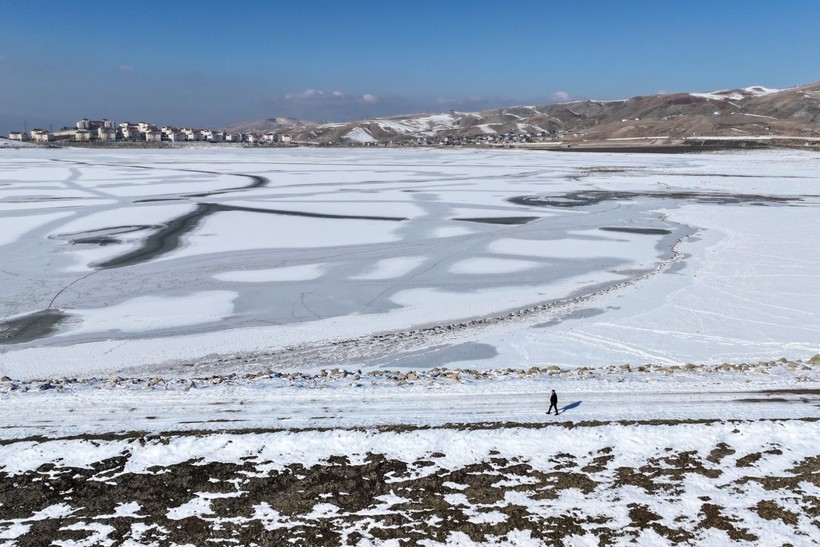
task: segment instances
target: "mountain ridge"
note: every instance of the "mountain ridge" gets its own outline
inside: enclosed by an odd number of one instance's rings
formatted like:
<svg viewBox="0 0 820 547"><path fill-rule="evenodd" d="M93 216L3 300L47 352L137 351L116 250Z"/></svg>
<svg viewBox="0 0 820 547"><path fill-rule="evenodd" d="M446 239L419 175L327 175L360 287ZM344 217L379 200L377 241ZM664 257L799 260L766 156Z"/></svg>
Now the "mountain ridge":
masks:
<svg viewBox="0 0 820 547"><path fill-rule="evenodd" d="M281 117L234 125L228 129L236 131L263 131L289 135L295 143L356 145L448 142L452 143L487 142L526 142L530 139L542 142L576 143L650 139L672 141L689 140L702 138L745 139L777 138L820 139L820 82L782 89L771 89L759 86L708 92L675 93L633 97L621 100L587 100L531 106L521 105L474 112L455 112L401 115L335 123L310 122Z"/></svg>

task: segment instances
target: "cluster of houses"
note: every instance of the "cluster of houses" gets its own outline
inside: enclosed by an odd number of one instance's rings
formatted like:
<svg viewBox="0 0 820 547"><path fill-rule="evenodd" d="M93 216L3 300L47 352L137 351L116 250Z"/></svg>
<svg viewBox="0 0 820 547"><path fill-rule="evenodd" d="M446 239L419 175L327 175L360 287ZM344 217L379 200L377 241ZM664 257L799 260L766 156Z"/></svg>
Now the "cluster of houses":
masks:
<svg viewBox="0 0 820 547"><path fill-rule="evenodd" d="M49 143L57 141L110 143L119 142L168 142L172 143L191 142L267 144L295 144L293 135L283 133L243 133L206 129L165 126L159 128L153 124L145 122L134 123L128 122L116 123L108 119L92 120L84 118L76 122L76 127L51 131L33 128L30 132L11 131L9 139L15 141L33 141L39 143ZM411 138L402 138L378 141L357 142L346 139L339 141L329 140L320 133L313 132L313 143L325 145L366 146L472 146L554 141L566 136L565 132L529 131L520 130L512 132L469 134L449 134Z"/></svg>
<svg viewBox="0 0 820 547"><path fill-rule="evenodd" d="M520 131L503 133L474 135L452 134L433 136L426 136L409 139L366 142L358 142L348 141L341 143L347 146L378 147L425 147L430 146L437 147L448 146L453 147L468 146L488 146L509 145L521 143L542 143L559 141L570 133L564 132L529 132ZM333 145L339 143L332 141L325 144Z"/></svg>
<svg viewBox="0 0 820 547"><path fill-rule="evenodd" d="M455 146L511 144L516 143L528 143L549 142L559 140L568 134L565 132L553 132L541 131L535 132L517 131L491 134L469 135L448 135L441 137L420 138L416 140L415 144L420 145L432 145Z"/></svg>
<svg viewBox="0 0 820 547"><path fill-rule="evenodd" d="M207 129L181 128L166 126L159 128L153 124L145 122L134 123L128 122L116 123L110 120L90 120L85 118L78 121L75 128L65 128L55 131L49 131L37 128L27 132L13 131L9 133L9 139L17 141L32 141L40 143L47 143L55 141L96 142L138 141L151 142L173 142L250 143L255 144L292 143L291 135L278 135L273 133L261 134L246 134Z"/></svg>

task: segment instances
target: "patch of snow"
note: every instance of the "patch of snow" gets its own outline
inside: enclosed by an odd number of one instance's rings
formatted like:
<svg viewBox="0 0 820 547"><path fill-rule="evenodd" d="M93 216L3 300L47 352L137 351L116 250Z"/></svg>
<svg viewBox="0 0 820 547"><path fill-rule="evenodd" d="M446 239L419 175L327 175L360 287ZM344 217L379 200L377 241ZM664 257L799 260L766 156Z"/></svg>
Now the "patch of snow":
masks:
<svg viewBox="0 0 820 547"><path fill-rule="evenodd" d="M244 250L265 249L301 249L342 246L354 244L391 242L400 239L394 232L395 227L393 222L350 219L331 219L268 215L230 211L211 216L202 223L195 232L189 234L183 247L155 260L165 261L196 256Z"/></svg>
<svg viewBox="0 0 820 547"><path fill-rule="evenodd" d="M372 143L377 141L366 128L360 127L356 127L341 137L352 141L360 143Z"/></svg>
<svg viewBox="0 0 820 547"><path fill-rule="evenodd" d="M263 502L254 506L254 513L252 517L253 520L259 520L264 528L269 531L284 528L291 528L297 525L290 521L291 520L272 508L267 502Z"/></svg>
<svg viewBox="0 0 820 547"><path fill-rule="evenodd" d="M80 521L60 528L60 530L64 530L88 532L93 532L88 537L77 540L55 540L50 544L62 547L87 547L108 546L112 545L116 542L108 537L117 530L113 526L94 522L86 522Z"/></svg>
<svg viewBox="0 0 820 547"><path fill-rule="evenodd" d="M737 90L724 90L702 93L690 93L690 95L696 97L722 101L723 100L738 101L747 98L767 95L783 91L783 89L767 88L760 86L753 86Z"/></svg>
<svg viewBox="0 0 820 547"><path fill-rule="evenodd" d="M777 118L770 116L760 115L748 113L742 113L744 116L753 117L763 118L768 119L777 120Z"/></svg>
<svg viewBox="0 0 820 547"><path fill-rule="evenodd" d="M38 145L30 142L13 140L0 137L0 148L13 149L38 148Z"/></svg>
<svg viewBox="0 0 820 547"><path fill-rule="evenodd" d="M138 297L113 306L90 309L66 309L67 313L80 319L81 323L66 330L60 335L73 335L111 331L136 333L212 322L221 320L233 313L233 301L239 294L231 291L203 291L184 296L173 297L167 296L156 297L152 296Z"/></svg>
<svg viewBox="0 0 820 547"><path fill-rule="evenodd" d="M438 114L417 117L375 121L383 128L391 130L398 133L405 134L413 134L423 136L435 136L438 132L447 130L456 127L458 119L456 116L449 114Z"/></svg>
<svg viewBox="0 0 820 547"><path fill-rule="evenodd" d="M449 271L455 274L478 275L490 275L520 272L538 267L538 263L528 261L477 257L456 262L450 266Z"/></svg>
<svg viewBox="0 0 820 547"><path fill-rule="evenodd" d="M222 493L206 492L197 492L194 498L177 507L171 508L166 517L172 520L180 520L191 517L200 517L213 514L213 510L211 506L211 500L216 499L234 498L241 497L242 492L235 492Z"/></svg>
<svg viewBox="0 0 820 547"><path fill-rule="evenodd" d="M500 113L503 115L510 116L518 120L525 120L526 118L517 114L505 110Z"/></svg>
<svg viewBox="0 0 820 547"><path fill-rule="evenodd" d="M269 269L253 270L241 270L226 272L212 276L219 281L249 283L279 282L292 281L305 281L315 279L321 276L324 271L324 267L319 264L310 264L306 265L283 267Z"/></svg>

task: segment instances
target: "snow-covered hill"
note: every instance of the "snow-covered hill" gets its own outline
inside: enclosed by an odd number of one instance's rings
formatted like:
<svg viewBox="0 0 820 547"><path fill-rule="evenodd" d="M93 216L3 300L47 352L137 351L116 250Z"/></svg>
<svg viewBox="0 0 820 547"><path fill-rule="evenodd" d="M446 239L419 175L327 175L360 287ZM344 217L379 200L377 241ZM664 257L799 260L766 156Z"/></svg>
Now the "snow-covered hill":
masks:
<svg viewBox="0 0 820 547"><path fill-rule="evenodd" d="M296 141L305 143L366 144L452 139L474 142L488 136L508 135L513 136L546 137L571 143L589 141L602 142L615 139L661 138L667 140L698 136L756 137L765 136L794 136L820 139L820 83L784 89L772 89L760 86L709 92L675 93L636 97L627 100L607 101L590 100L535 106L519 106L476 112L455 112L411 115L328 124L302 122L267 125L271 131L291 134ZM266 125L250 123L243 127L256 130Z"/></svg>

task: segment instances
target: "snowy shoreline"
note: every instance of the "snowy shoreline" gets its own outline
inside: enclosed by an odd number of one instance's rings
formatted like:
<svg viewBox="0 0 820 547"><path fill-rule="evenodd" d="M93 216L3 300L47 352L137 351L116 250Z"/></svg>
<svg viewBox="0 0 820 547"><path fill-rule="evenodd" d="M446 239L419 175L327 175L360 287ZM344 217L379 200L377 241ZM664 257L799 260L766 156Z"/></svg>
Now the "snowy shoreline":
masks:
<svg viewBox="0 0 820 547"><path fill-rule="evenodd" d="M553 367L510 370L471 370L459 369L350 371L338 369L309 372L260 372L192 378L137 378L81 379L59 378L38 382L3 379L0 383L0 403L5 411L0 421L0 439L115 434L132 431L160 434L168 432L278 429L388 427L431 427L494 423L548 424L558 422L584 422L781 419L820 418L820 356L808 361L780 361L750 364L706 366L617 366L597 369ZM559 391L561 416L544 416L551 388Z"/></svg>

